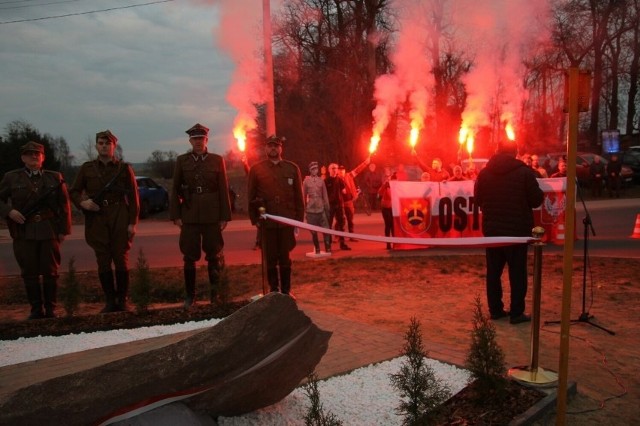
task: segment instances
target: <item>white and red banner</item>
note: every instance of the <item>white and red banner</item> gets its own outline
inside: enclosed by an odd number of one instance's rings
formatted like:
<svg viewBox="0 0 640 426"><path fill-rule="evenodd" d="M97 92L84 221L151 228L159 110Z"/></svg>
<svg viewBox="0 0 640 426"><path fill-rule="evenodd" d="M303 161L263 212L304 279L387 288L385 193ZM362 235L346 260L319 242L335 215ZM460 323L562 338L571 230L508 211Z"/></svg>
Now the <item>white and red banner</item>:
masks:
<svg viewBox="0 0 640 426"><path fill-rule="evenodd" d="M423 182L391 181L392 209L394 220L394 236L404 238L445 238L482 237L481 213L473 198L474 181L442 182ZM564 216L566 204L566 178L537 179L544 194L543 204L533 212L535 224L545 228L544 241L562 245L564 241ZM410 244L394 244L396 249L419 248Z"/></svg>

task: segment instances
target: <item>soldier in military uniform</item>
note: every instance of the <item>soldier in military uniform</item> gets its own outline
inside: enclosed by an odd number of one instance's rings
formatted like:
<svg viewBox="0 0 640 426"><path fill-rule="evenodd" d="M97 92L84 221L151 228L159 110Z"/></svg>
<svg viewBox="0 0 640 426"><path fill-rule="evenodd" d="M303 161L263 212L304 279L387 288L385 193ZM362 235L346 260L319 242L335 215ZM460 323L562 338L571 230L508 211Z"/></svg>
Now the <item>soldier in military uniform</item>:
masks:
<svg viewBox="0 0 640 426"><path fill-rule="evenodd" d="M303 221L304 215L304 201L303 197L300 170L295 163L282 159L283 139L274 135L267 139L266 148L267 159L255 164L250 170L248 182L248 198L251 203L249 210L252 224L264 227L263 249L265 253L268 284L272 292L280 291L285 294L290 294L291 284L291 266L290 251L295 247L296 243L293 227L273 221L259 222L259 213L256 206L263 205L267 213L292 219Z"/></svg>
<svg viewBox="0 0 640 426"><path fill-rule="evenodd" d="M71 221L69 197L66 185L60 173L41 169L45 158L43 145L35 142L29 142L21 147L21 158L26 167L6 173L0 183L0 214L6 219L13 241L14 255L20 267L31 309L29 319L36 319L46 317L55 317L58 270L60 263L60 244L71 231ZM42 285L39 281L42 274Z"/></svg>
<svg viewBox="0 0 640 426"><path fill-rule="evenodd" d="M70 190L70 196L73 204L85 214L85 239L96 255L99 279L105 296L106 303L102 313L127 310L126 302L129 284L128 255L138 222L139 204L137 186L133 170L129 164L117 159L114 155L118 138L109 130L96 133L96 149L98 153L97 159L86 162L82 165ZM112 267L115 271L115 282Z"/></svg>
<svg viewBox="0 0 640 426"><path fill-rule="evenodd" d="M184 275L186 295L184 304L185 308L191 307L195 302L196 264L203 251L207 262L210 287L210 302L217 302L220 277L224 264L223 248L224 244L222 232L231 218L231 208L225 162L221 156L208 152L207 147L209 129L198 123L186 131L193 150L177 157L173 178L173 186L170 199L170 218L180 229L179 246L183 255Z"/></svg>

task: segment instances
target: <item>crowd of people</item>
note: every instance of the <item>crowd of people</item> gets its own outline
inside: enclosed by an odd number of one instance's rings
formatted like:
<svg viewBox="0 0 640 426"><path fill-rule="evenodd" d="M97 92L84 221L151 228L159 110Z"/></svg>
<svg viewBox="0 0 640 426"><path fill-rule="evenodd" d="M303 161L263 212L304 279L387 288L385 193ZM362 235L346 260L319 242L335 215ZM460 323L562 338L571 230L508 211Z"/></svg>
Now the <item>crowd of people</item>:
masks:
<svg viewBox="0 0 640 426"><path fill-rule="evenodd" d="M140 206L134 173L132 167L115 156L117 138L110 130L96 133L97 158L83 164L69 189L60 173L43 169L44 146L31 140L21 148L21 158L25 167L5 173L0 185L0 213L8 222L14 244L14 254L20 268L31 310L30 319L55 317L58 270L60 263L60 245L71 231L70 204L85 214L85 240L95 253L99 278L105 297L104 313L127 310L129 279L129 250L135 235ZM263 252L269 291L291 294L291 253L296 244L296 230L291 226L263 218L261 208L271 214L342 232L355 233L355 203L361 196L372 211L380 211L384 221L384 236L394 236L390 181L411 179L403 164L379 166L368 157L351 170L333 161L324 167L314 160L308 166L308 175L303 179L298 166L282 157L285 138L272 136L265 140L265 159L251 166L243 161L248 180L249 217L257 228L256 244ZM196 302L196 264L203 254L208 266L211 303L218 303L220 279L224 267L223 232L232 213L224 158L207 150L209 128L198 123L186 131L192 149L177 157L170 200L170 218L180 229L179 248L183 256L185 295L184 306L188 309ZM433 158L430 165L412 152L415 163L422 172L419 180L434 182L475 181L476 191L485 203L483 221L490 220L491 191L479 191L479 177L491 175L475 168L471 160L465 170L460 163L444 166L441 158ZM621 164L615 154L605 166L597 155L589 169L594 197L601 196L604 185L608 185L610 197L619 197ZM525 154L506 162L524 169L534 178L566 177L566 159L560 158L554 172L540 163L538 156ZM504 252L499 259L487 259L492 271L490 306L492 317L504 316L496 278L501 272L504 260L514 254ZM311 231L315 255L331 255L333 239L330 234L323 234L323 247L317 232ZM357 238L340 235L336 240L341 250L352 250L346 241L357 242ZM512 304L511 317L514 322L525 320L521 306ZM528 235L530 228L528 221L521 232ZM484 232L504 233L483 226ZM539 202L529 202L531 209Z"/></svg>

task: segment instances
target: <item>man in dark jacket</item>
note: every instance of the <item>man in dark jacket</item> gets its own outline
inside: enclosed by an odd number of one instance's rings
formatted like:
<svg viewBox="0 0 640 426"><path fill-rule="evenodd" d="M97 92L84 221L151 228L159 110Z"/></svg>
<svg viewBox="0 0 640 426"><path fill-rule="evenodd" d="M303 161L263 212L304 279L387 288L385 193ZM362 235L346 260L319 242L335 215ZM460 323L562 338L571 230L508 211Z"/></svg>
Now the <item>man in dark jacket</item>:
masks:
<svg viewBox="0 0 640 426"><path fill-rule="evenodd" d="M496 153L479 174L474 187L475 200L482 212L482 227L484 236L506 236L523 237L530 236L534 223L532 208L540 206L543 200L543 192L540 188L532 169L516 158L517 146L512 142L500 143ZM527 244L518 244L506 246L486 248L487 273L486 278L486 287L489 310L492 319L499 319L510 315L510 324L515 324L530 321L530 316L524 313L527 288ZM508 264L511 298L510 313L505 312L502 298L502 288L501 277L505 264Z"/></svg>
<svg viewBox="0 0 640 426"><path fill-rule="evenodd" d="M61 174L54 171L44 170L42 166L45 158L43 144L31 141L21 147L21 159L26 167L6 173L0 182L0 216L6 218L13 242L14 255L21 269L21 274L31 308L29 319L50 318L55 317L58 270L60 263L60 244L71 231L71 219L69 197L66 185Z"/></svg>
<svg viewBox="0 0 640 426"><path fill-rule="evenodd" d="M223 247L224 243L222 232L231 218L231 207L225 161L220 155L208 152L208 128L198 123L186 131L192 150L177 157L173 178L173 187L170 200L170 218L180 229L179 245L183 256L183 270L186 294L184 307L188 309L195 303L196 263L204 252L207 263L210 286L210 302L218 302L220 278L224 265Z"/></svg>
<svg viewBox="0 0 640 426"><path fill-rule="evenodd" d="M266 210L270 214L300 221L304 221L304 202L302 188L302 181L299 168L295 163L282 159L283 138L272 135L266 141L266 151L267 159L253 165L250 170L248 180L248 198L250 202L249 211L252 224L259 226L264 226L263 243L264 254L266 261L267 279L272 292L280 291L284 294L290 294L291 284L291 265L290 252L295 247L296 243L293 227L273 221L260 222L258 206L262 205Z"/></svg>
<svg viewBox="0 0 640 426"><path fill-rule="evenodd" d="M87 243L94 251L98 266L98 276L105 295L106 304L101 313L106 313L126 310L129 284L129 260L128 255L136 230L139 213L139 197L134 172L131 166L115 156L118 138L109 130L96 133L96 143L97 159L86 162L81 166L69 191L71 200L76 207L85 214L85 238Z"/></svg>

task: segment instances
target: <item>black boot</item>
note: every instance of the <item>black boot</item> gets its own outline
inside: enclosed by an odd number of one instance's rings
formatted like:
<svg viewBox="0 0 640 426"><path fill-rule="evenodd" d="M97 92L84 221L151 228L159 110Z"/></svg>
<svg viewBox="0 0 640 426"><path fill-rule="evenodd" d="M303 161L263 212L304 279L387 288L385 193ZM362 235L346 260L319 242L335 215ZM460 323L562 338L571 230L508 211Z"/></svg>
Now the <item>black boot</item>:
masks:
<svg viewBox="0 0 640 426"><path fill-rule="evenodd" d="M104 307L101 311L101 313L108 313L117 311L115 300L115 295L114 278L113 271L109 270L110 271L98 273L99 278L105 297L106 302Z"/></svg>
<svg viewBox="0 0 640 426"><path fill-rule="evenodd" d="M268 268L267 271L267 278L271 293L272 292L277 292L279 291L279 287L278 272L277 268Z"/></svg>
<svg viewBox="0 0 640 426"><path fill-rule="evenodd" d="M56 316L55 311L57 299L57 281L56 277L43 277L43 284L44 304L45 312L44 316L47 318L55 318Z"/></svg>
<svg viewBox="0 0 640 426"><path fill-rule="evenodd" d="M186 294L184 304L185 309L190 308L195 302L195 291L196 271L195 266L184 266L184 272L185 290Z"/></svg>
<svg viewBox="0 0 640 426"><path fill-rule="evenodd" d="M40 287L39 279L37 278L25 278L24 282L28 300L31 307L30 314L28 319L37 319L44 318L44 315L42 303L42 295Z"/></svg>
<svg viewBox="0 0 640 426"><path fill-rule="evenodd" d="M129 270L115 270L115 280L117 288L116 293L116 298L115 303L117 311L127 311L127 302L129 283Z"/></svg>
<svg viewBox="0 0 640 426"><path fill-rule="evenodd" d="M288 295L290 294L291 282L291 267L282 267L281 265L280 270L281 292Z"/></svg>

